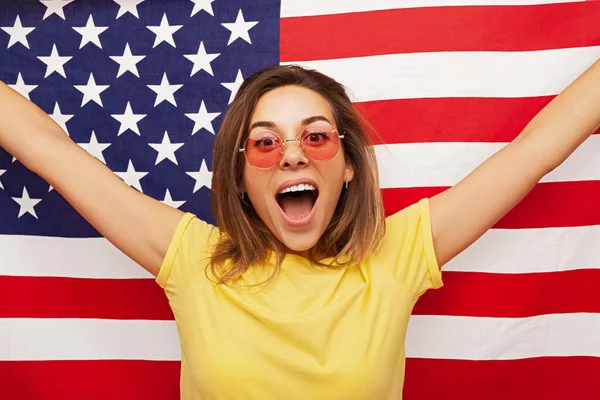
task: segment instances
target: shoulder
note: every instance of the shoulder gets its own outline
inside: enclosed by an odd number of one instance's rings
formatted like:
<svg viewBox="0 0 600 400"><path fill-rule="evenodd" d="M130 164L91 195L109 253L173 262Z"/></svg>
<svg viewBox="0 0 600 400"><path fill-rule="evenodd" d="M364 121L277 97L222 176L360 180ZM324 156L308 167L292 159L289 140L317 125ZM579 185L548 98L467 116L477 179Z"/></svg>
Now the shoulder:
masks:
<svg viewBox="0 0 600 400"><path fill-rule="evenodd" d="M380 247L374 258L384 268L388 269L395 278L419 295L429 288L436 288L442 286L440 270L435 255L430 217L429 198L423 198L386 218L386 231Z"/></svg>
<svg viewBox="0 0 600 400"><path fill-rule="evenodd" d="M155 281L164 289L171 280L174 284L178 281L186 281L199 271L198 267L207 263L211 256L213 247L218 242L220 234L219 228L200 219L195 214L187 212L183 215L180 220L171 239L170 244L164 258L158 275ZM202 266L202 274L205 268Z"/></svg>

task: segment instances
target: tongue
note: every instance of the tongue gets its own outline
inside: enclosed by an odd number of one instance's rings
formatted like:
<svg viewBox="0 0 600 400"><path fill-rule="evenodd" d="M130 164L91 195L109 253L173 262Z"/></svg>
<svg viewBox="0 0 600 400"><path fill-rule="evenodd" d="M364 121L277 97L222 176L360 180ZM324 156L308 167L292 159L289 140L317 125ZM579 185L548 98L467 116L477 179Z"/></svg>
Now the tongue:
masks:
<svg viewBox="0 0 600 400"><path fill-rule="evenodd" d="M286 215L292 219L297 220L303 219L308 216L313 207L314 203L313 196L307 193L305 194L290 196L282 196L278 203Z"/></svg>

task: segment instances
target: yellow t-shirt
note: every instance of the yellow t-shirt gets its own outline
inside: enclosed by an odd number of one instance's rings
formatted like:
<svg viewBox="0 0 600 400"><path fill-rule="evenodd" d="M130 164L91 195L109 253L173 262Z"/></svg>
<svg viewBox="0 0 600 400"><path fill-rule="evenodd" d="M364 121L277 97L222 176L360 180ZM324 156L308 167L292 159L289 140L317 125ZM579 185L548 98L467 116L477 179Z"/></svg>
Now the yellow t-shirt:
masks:
<svg viewBox="0 0 600 400"><path fill-rule="evenodd" d="M443 286L433 247L428 198L423 199L386 219L386 233L380 250L358 265L336 270L313 267L304 257L287 254L277 279L267 286L251 289L240 289L212 283L206 276L205 271L211 251L218 238L218 228L201 221L192 214L186 212L178 225L156 280L165 291L176 320L182 351L180 388L182 399L400 399L402 394L405 360L405 338L409 317L417 298L428 289ZM272 263L266 266L250 268L241 283L258 283L271 274Z"/></svg>

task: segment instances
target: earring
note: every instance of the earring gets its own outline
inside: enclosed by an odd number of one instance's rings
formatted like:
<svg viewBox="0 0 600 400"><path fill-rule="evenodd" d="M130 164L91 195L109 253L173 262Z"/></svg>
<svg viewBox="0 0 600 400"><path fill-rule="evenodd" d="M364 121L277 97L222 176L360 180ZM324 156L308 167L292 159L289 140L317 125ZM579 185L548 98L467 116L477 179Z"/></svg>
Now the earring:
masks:
<svg viewBox="0 0 600 400"><path fill-rule="evenodd" d="M348 189L348 181L346 178L345 183L345 189Z"/></svg>

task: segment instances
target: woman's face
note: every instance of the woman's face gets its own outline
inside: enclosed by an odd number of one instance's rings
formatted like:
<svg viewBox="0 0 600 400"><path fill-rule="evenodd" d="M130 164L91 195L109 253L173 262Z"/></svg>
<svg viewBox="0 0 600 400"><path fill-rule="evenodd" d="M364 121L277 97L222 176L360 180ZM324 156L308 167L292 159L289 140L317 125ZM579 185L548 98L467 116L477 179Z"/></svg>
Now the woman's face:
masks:
<svg viewBox="0 0 600 400"><path fill-rule="evenodd" d="M354 173L351 163L345 161L341 141L337 153L328 161L315 161L302 154L299 141L290 141L285 144L285 150L280 161L268 168L259 169L245 161L243 180L244 189L258 215L274 235L292 252L306 257L309 251L318 241L329 224L336 207L345 180L351 181ZM260 98L251 117L250 124L250 136L258 138L265 137L265 130L271 131L278 135L282 140L299 138L305 129L313 123L327 122L337 129L332 111L327 101L317 93L308 89L296 86L284 86L268 92ZM283 191L295 191L292 193L280 193Z"/></svg>

